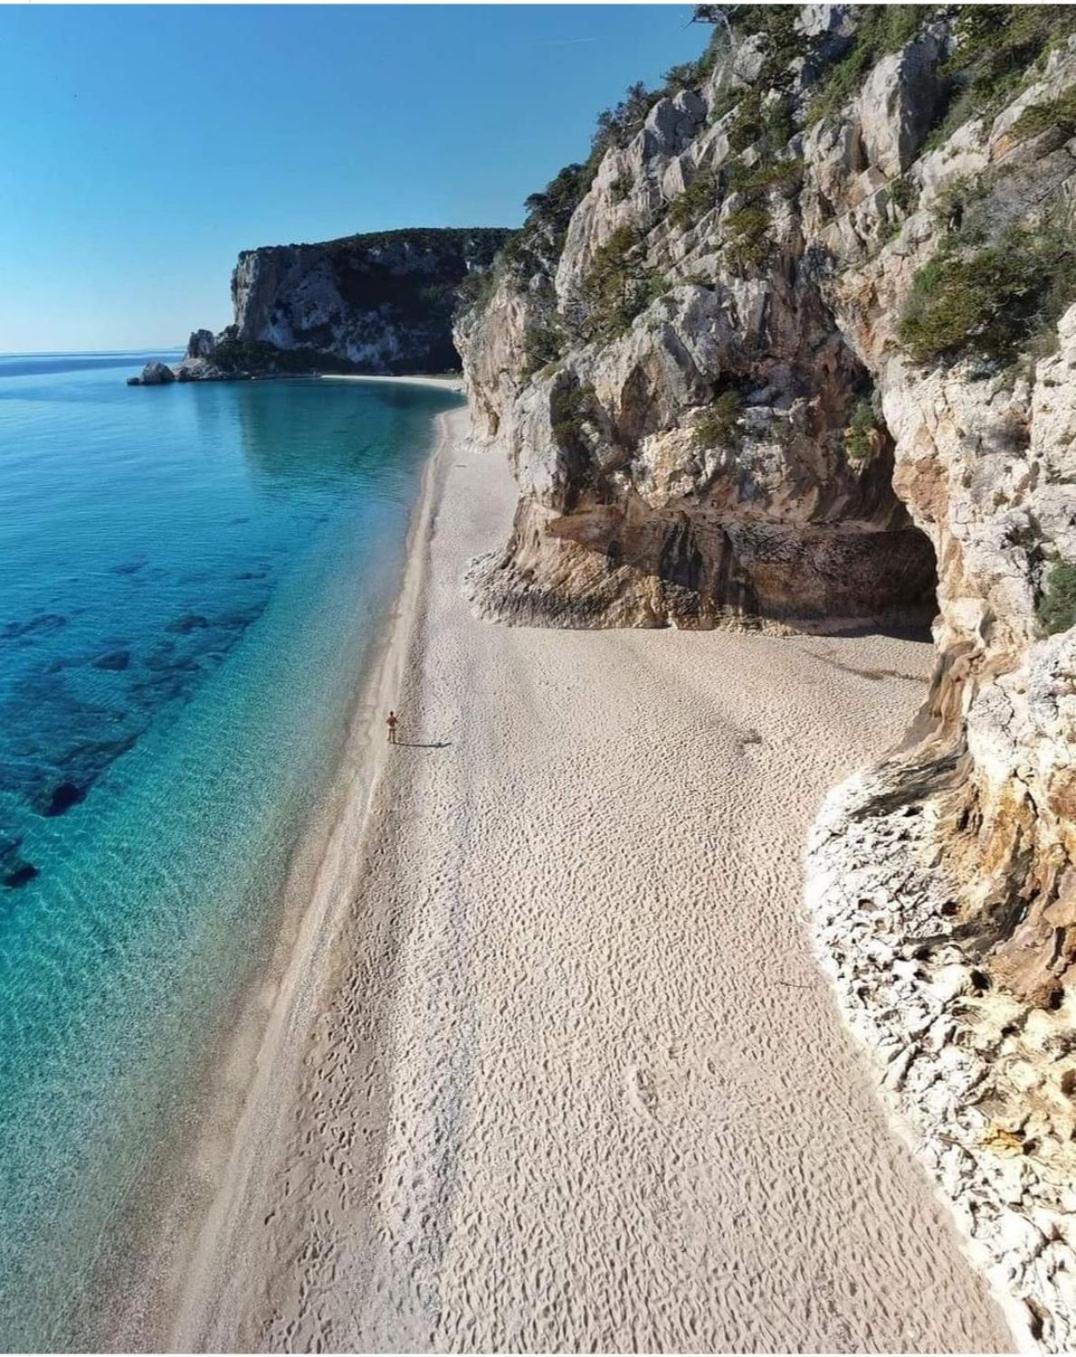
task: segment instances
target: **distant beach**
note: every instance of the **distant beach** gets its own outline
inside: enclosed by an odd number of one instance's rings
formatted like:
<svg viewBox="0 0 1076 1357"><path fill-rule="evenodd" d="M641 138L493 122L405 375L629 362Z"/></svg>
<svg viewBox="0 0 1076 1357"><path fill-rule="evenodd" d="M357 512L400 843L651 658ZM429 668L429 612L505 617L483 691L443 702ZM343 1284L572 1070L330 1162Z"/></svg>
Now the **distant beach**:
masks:
<svg viewBox="0 0 1076 1357"><path fill-rule="evenodd" d="M402 376L389 378L359 374L323 374L321 380L377 383L388 381L398 385L406 385L432 387L463 394L464 384L462 376L445 375L441 376Z"/></svg>
<svg viewBox="0 0 1076 1357"><path fill-rule="evenodd" d="M233 1097L233 1114L204 1145L201 1223L170 1282L156 1293L146 1332L180 1350L1008 1350L1009 1334L924 1177L886 1123L862 1060L844 1032L804 932L800 857L810 820L827 788L895 742L922 699L932 657L926 644L878 636L776 638L734 633L517 630L476 621L460 582L470 559L503 541L515 500L505 459L472 449L463 411L440 416L441 437L413 523L405 578L378 663L357 698L342 780L327 798L320 839L292 882L306 890L258 997L260 1040L235 1049L220 1086ZM401 747L386 748L381 724L390 705L402 714Z"/></svg>

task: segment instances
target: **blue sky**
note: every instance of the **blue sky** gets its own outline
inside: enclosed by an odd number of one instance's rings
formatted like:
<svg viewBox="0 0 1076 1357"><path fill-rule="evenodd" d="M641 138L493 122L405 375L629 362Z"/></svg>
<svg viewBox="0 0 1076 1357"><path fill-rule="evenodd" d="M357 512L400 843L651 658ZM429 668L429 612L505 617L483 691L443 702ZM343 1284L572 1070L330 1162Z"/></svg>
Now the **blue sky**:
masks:
<svg viewBox="0 0 1076 1357"><path fill-rule="evenodd" d="M193 327L219 328L231 319L227 280L239 249L410 225L517 225L525 195L542 187L565 162L585 157L596 115L637 78L655 85L666 68L701 52L710 30L690 23L690 5L0 7L0 203L0 352L123 347L182 342Z"/></svg>

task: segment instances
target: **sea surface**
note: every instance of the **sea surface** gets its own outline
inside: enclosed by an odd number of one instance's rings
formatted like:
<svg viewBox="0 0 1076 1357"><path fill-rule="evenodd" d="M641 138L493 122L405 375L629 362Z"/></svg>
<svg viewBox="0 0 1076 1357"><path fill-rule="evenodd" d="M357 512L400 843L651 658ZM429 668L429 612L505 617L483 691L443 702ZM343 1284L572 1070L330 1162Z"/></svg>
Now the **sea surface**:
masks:
<svg viewBox="0 0 1076 1357"><path fill-rule="evenodd" d="M177 353L0 356L0 1349L77 1346L81 1309L107 1245L161 1144L187 1112L184 1096L228 1005L269 953L288 856L339 753L355 687L399 578L407 526L438 413L460 402L450 393L420 387L310 380L128 388L124 381L148 360Z"/></svg>

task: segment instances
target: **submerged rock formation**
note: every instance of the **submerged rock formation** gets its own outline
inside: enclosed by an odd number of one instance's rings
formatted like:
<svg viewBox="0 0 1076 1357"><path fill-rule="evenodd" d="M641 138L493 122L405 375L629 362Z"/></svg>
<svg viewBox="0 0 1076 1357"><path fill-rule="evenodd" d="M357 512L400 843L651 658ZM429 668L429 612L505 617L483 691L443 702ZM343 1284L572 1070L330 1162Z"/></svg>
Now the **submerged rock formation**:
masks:
<svg viewBox="0 0 1076 1357"><path fill-rule="evenodd" d="M460 362L452 340L452 318L461 285L487 267L510 233L496 228L400 230L346 237L324 243L267 247L241 252L231 280L234 322L216 337L208 330L194 331L176 375L180 380L211 380L320 371L383 374L457 370Z"/></svg>
<svg viewBox="0 0 1076 1357"><path fill-rule="evenodd" d="M886 1062L886 1079L991 1275L1027 1339L1055 1349L1076 1345L1076 991L1076 257L1072 248L1076 183L1076 11L1060 7L862 6L730 7L702 61L671 73L663 92L636 89L600 123L593 153L528 201L529 217L456 327L477 432L507 450L521 488L514 528L507 546L476 563L469 580L479 609L500 620L558 625L823 626L934 619L938 663L928 703L903 752L834 793L818 824L808 864L816 933L850 1020Z"/></svg>

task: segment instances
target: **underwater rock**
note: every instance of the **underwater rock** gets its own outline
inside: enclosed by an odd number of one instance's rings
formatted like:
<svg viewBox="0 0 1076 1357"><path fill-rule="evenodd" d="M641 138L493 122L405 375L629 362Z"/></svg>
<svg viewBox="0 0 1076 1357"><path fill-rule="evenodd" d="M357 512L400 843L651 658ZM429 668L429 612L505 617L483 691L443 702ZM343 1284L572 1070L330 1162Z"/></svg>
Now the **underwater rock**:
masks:
<svg viewBox="0 0 1076 1357"><path fill-rule="evenodd" d="M199 614L187 613L169 624L166 630L173 633L187 634L196 629L209 626L208 619Z"/></svg>
<svg viewBox="0 0 1076 1357"><path fill-rule="evenodd" d="M0 881L6 889L16 889L25 885L39 875L39 869L31 863L24 862L1 877Z"/></svg>
<svg viewBox="0 0 1076 1357"><path fill-rule="evenodd" d="M113 671L119 671L126 670L130 663L130 653L125 650L120 650L102 655L92 661L93 667L100 670Z"/></svg>
<svg viewBox="0 0 1076 1357"><path fill-rule="evenodd" d="M120 563L114 566L111 573L123 576L135 574L145 566L146 562L145 558L136 558L129 561Z"/></svg>
<svg viewBox="0 0 1076 1357"><path fill-rule="evenodd" d="M47 817L55 817L66 813L70 808L84 800L86 793L85 789L70 781L64 781L57 785L52 792L50 801L42 813Z"/></svg>
<svg viewBox="0 0 1076 1357"><path fill-rule="evenodd" d="M23 622L10 622L0 627L0 639L15 639L34 634L51 634L67 624L67 618L63 615L51 613L41 613Z"/></svg>

